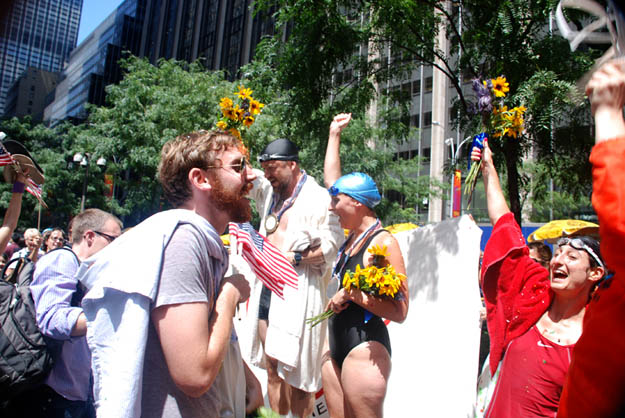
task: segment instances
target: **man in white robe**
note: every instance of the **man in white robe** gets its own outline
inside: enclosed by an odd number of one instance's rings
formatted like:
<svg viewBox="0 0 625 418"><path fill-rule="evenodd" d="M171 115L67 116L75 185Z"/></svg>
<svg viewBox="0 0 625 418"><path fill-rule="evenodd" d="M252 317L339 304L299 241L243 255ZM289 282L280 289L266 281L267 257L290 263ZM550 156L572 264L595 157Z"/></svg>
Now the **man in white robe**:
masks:
<svg viewBox="0 0 625 418"><path fill-rule="evenodd" d="M344 236L336 216L328 211L330 200L329 193L300 168L297 147L288 139L279 139L268 144L259 157L264 173L254 182L255 186L250 194L255 200L262 218L260 232L278 248L282 250L293 265L299 277L297 289L284 287L284 300L274 296L257 280L252 291L248 314L252 324L256 325L251 350L252 361L261 366L258 336L263 344L266 357L265 365L268 375L268 396L272 409L284 415L291 411L294 415L306 417L312 414L314 395L321 387L321 362L327 330L325 323L310 329L304 320L322 312L327 302L326 290L335 256Z"/></svg>

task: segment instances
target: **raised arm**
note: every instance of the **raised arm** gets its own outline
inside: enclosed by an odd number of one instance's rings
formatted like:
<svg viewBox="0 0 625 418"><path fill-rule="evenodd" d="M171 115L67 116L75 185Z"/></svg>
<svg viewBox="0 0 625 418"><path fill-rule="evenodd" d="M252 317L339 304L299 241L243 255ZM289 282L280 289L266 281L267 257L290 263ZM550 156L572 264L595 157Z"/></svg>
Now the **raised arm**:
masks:
<svg viewBox="0 0 625 418"><path fill-rule="evenodd" d="M497 172L494 166L492 158L492 153L488 145L488 141L484 140L484 149L480 150L476 147L473 148L471 158L474 161L482 160L481 170L484 183L485 191L487 202L487 207L490 220L493 226L496 224L500 217L511 211L510 210L503 194Z"/></svg>
<svg viewBox="0 0 625 418"><path fill-rule="evenodd" d="M621 138L625 137L625 122L623 118L623 108L625 104L625 61L621 60L614 61L602 66L599 70L594 73L586 88L586 93L591 102L591 108L595 118L595 140L596 144L610 139Z"/></svg>
<svg viewBox="0 0 625 418"><path fill-rule="evenodd" d="M342 175L340 159L340 136L342 131L349 123L351 119L351 113L342 113L335 116L330 126L329 136L324 163L324 183L327 188L331 187Z"/></svg>
<svg viewBox="0 0 625 418"><path fill-rule="evenodd" d="M0 228L0 251L4 252L13 232L14 232L20 215L23 195L25 184L27 180L25 176L21 174L18 174L14 183L12 196L9 205L5 214L3 222Z"/></svg>

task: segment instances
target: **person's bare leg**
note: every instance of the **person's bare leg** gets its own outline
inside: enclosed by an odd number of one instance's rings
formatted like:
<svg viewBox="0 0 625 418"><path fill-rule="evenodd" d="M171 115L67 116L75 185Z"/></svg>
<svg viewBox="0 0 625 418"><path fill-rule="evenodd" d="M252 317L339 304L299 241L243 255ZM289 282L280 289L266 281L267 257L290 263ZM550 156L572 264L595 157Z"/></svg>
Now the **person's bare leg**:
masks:
<svg viewBox="0 0 625 418"><path fill-rule="evenodd" d="M333 418L345 418L344 401L344 397L340 379L341 371L338 367L335 361L331 358L329 350L325 352L322 361L322 377L325 399L329 415Z"/></svg>
<svg viewBox="0 0 625 418"><path fill-rule="evenodd" d="M306 418L310 417L312 414L314 406L314 393L307 392L297 388L290 386L291 397L290 401L291 405L291 410L293 414L299 417Z"/></svg>
<svg viewBox="0 0 625 418"><path fill-rule="evenodd" d="M383 345L377 342L367 342L358 346L351 351L343 363L341 381L348 410L351 416L359 418L383 417L383 404L386 393L387 385L391 369L391 361L389 353Z"/></svg>
<svg viewBox="0 0 625 418"><path fill-rule="evenodd" d="M290 406L290 396L289 385L284 382L279 376L277 372L277 360L270 357L265 354L264 357L268 380L267 387L267 393L271 409L277 412L281 415L285 415L289 412ZM260 319L258 323L258 332L264 350L268 325L268 321Z"/></svg>

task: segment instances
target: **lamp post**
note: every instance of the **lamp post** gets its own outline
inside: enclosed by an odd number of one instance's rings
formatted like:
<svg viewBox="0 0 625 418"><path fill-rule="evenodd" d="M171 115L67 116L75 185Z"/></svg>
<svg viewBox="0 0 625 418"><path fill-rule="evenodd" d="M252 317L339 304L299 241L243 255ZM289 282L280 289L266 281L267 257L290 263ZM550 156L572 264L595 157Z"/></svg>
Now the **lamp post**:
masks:
<svg viewBox="0 0 625 418"><path fill-rule="evenodd" d="M88 153L84 153L84 155L78 151L73 157L73 161L81 166L85 167L85 173L83 183L81 203L81 212L85 211L85 205L87 190L88 181L89 173L89 168L92 156ZM98 166L102 166L106 164L106 162L103 158L99 158L96 163ZM102 165L102 160L105 162Z"/></svg>
<svg viewBox="0 0 625 418"><path fill-rule="evenodd" d="M452 218L453 216L453 199L454 189L455 169L456 167L458 154L464 144L468 141L472 139L472 136L467 136L455 149L454 144L454 138L449 138L445 139L445 144L451 147L451 166L453 171L451 178L451 183L449 203L450 207L449 212L449 217Z"/></svg>

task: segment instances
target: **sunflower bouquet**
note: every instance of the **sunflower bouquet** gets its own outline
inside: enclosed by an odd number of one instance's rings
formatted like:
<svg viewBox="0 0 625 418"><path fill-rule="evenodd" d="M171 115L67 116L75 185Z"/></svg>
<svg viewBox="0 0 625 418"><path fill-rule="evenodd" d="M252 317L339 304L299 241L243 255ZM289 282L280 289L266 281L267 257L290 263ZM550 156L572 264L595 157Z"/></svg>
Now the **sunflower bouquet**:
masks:
<svg viewBox="0 0 625 418"><path fill-rule="evenodd" d="M358 289L370 295L378 297L398 298L402 281L406 280L406 275L396 272L392 265L390 265L386 259L388 255L387 247L374 246L367 251L373 255L372 264L368 267L362 268L358 264L354 272L347 270L343 278L342 283L343 287L347 290L354 288ZM333 310L329 309L319 315L306 319L306 323L313 327L334 315Z"/></svg>
<svg viewBox="0 0 625 418"><path fill-rule="evenodd" d="M256 100L252 96L253 90L240 85L235 93L235 101L229 97L222 97L219 103L221 114L220 120L216 123L217 128L223 131L227 132L240 139L243 132L251 127L254 123L256 118L262 111L264 104Z"/></svg>
<svg viewBox="0 0 625 418"><path fill-rule="evenodd" d="M494 138L500 138L507 137L516 139L521 135L524 129L524 115L526 110L526 106L518 106L509 109L504 103L505 98L510 89L509 84L504 76L498 76L497 78L485 80L477 79L473 80L472 87L477 97L477 112L480 116L480 125L481 133L474 136L471 151L474 147L483 148L483 141L489 139L489 133ZM470 170L465 182L464 194L468 196L467 208L469 208L481 166L481 161L473 162L469 158Z"/></svg>

